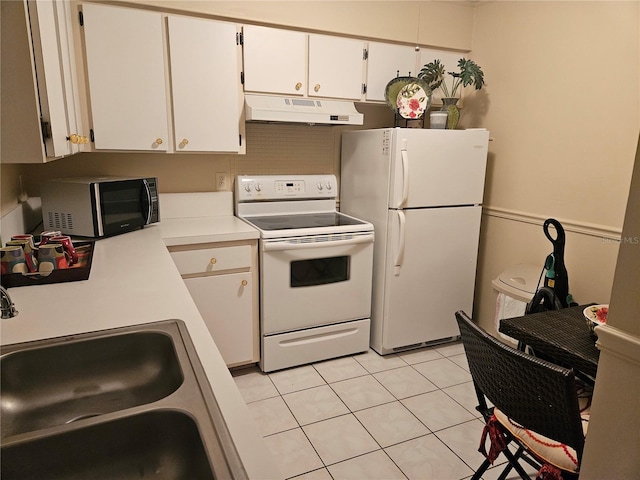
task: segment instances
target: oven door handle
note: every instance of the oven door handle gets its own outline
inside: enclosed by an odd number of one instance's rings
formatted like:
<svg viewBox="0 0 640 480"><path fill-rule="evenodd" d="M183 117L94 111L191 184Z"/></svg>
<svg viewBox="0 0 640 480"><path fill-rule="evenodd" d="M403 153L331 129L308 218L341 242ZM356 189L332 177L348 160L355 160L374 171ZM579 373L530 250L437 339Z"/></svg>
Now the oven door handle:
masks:
<svg viewBox="0 0 640 480"><path fill-rule="evenodd" d="M285 240L279 241L264 241L263 246L263 251L278 251L302 249L315 248L329 247L346 246L367 243L373 243L374 239L374 233L369 234L355 236L350 239L343 240L311 242L307 243L291 243Z"/></svg>

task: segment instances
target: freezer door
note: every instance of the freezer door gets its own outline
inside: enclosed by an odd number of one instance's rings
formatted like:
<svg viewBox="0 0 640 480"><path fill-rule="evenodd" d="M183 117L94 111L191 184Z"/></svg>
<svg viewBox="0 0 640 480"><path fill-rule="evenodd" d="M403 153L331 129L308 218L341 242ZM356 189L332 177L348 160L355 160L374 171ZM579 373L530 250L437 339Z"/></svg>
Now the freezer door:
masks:
<svg viewBox="0 0 640 480"><path fill-rule="evenodd" d="M473 130L448 130L408 129L390 130L394 138L391 143L393 151L392 160L391 190L389 208L401 208L482 204L483 197L489 132L483 129Z"/></svg>
<svg viewBox="0 0 640 480"><path fill-rule="evenodd" d="M389 211L388 249L383 312L374 312L373 322L382 320L382 347L386 350L453 337L460 334L453 314L460 309L472 314L481 214L481 207L463 207Z"/></svg>

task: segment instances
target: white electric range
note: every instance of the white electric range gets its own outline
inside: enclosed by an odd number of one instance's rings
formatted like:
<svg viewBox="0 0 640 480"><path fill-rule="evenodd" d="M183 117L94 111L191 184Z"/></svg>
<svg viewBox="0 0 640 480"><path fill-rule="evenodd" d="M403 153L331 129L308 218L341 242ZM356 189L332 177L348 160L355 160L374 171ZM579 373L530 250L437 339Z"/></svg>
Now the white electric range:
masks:
<svg viewBox="0 0 640 480"><path fill-rule="evenodd" d="M365 351L369 348L374 232L372 224L336 211L337 181L335 175L259 175L261 176L236 176L235 201L236 216L259 230L261 356L260 367L266 372Z"/></svg>

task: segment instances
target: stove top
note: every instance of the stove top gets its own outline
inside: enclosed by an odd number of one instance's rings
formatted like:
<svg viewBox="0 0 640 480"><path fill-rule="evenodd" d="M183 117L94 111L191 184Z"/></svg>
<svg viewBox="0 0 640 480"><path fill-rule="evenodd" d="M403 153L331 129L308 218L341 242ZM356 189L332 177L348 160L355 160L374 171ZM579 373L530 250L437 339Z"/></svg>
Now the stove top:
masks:
<svg viewBox="0 0 640 480"><path fill-rule="evenodd" d="M270 231L300 229L362 225L366 225L366 222L335 212L330 212L326 213L298 214L279 215L257 216L244 217L245 220L251 223L261 230Z"/></svg>
<svg viewBox="0 0 640 480"><path fill-rule="evenodd" d="M236 180L235 203L236 216L260 230L262 239L270 239L366 232L373 232L373 226L367 222L341 213L336 210L337 180L334 175L261 175L257 176L238 176Z"/></svg>

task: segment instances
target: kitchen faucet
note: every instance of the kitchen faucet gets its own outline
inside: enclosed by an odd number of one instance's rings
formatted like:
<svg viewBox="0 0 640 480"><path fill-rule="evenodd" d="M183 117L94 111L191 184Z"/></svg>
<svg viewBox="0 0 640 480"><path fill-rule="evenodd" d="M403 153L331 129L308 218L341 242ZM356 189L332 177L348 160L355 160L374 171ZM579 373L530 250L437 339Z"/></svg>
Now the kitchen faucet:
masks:
<svg viewBox="0 0 640 480"><path fill-rule="evenodd" d="M16 309L14 304L8 292L4 287L0 286L0 296L1 318L3 319L15 317L19 313Z"/></svg>

